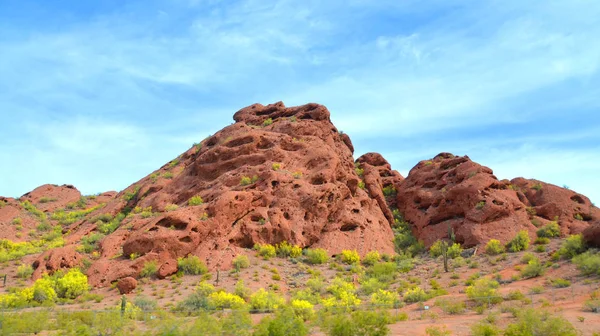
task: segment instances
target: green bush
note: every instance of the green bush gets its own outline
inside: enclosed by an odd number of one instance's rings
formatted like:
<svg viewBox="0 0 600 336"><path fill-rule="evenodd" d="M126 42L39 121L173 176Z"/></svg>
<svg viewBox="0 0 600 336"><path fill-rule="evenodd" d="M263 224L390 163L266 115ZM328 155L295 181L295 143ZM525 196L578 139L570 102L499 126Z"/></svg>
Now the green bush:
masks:
<svg viewBox="0 0 600 336"><path fill-rule="evenodd" d="M214 292L208 295L208 303L210 308L215 309L242 309L246 306L246 302L240 297L234 294L222 291L217 291L219 292Z"/></svg>
<svg viewBox="0 0 600 336"><path fill-rule="evenodd" d="M273 245L269 244L255 244L254 249L258 251L258 255L263 257L266 260L276 256L276 249Z"/></svg>
<svg viewBox="0 0 600 336"><path fill-rule="evenodd" d="M584 275L600 275L600 254L596 253L592 253L588 251L582 254L576 256L571 260Z"/></svg>
<svg viewBox="0 0 600 336"><path fill-rule="evenodd" d="M286 308L279 311L273 316L264 317L256 327L253 336L285 336L292 335L305 336L309 334L309 329L305 324L303 318L297 315L294 310L290 308Z"/></svg>
<svg viewBox="0 0 600 336"><path fill-rule="evenodd" d="M371 278L375 278L381 282L385 283L391 282L396 278L398 267L396 263L392 262L378 262L366 270L366 274Z"/></svg>
<svg viewBox="0 0 600 336"><path fill-rule="evenodd" d="M491 239L486 245L485 250L486 254L491 255L497 255L503 253L505 250L504 246L500 243L500 241L495 239Z"/></svg>
<svg viewBox="0 0 600 336"><path fill-rule="evenodd" d="M541 238L550 238L559 237L560 235L560 228L557 222L553 221L547 225L537 230L537 236Z"/></svg>
<svg viewBox="0 0 600 336"><path fill-rule="evenodd" d="M517 314L517 321L508 325L504 332L504 336L526 336L535 335L558 336L574 336L579 334L572 324L564 318L559 316L553 315L548 312L529 308L531 309L521 309Z"/></svg>
<svg viewBox="0 0 600 336"><path fill-rule="evenodd" d="M284 241L276 245L276 254L280 257L285 258L289 257L293 258L297 258L301 256L302 254L302 248L296 245L292 245L287 242L288 241Z"/></svg>
<svg viewBox="0 0 600 336"><path fill-rule="evenodd" d="M515 238L509 242L506 246L507 250L511 252L517 252L521 251L526 250L529 246L530 239L527 231L526 230L522 230L517 234Z"/></svg>
<svg viewBox="0 0 600 336"><path fill-rule="evenodd" d="M32 266L27 264L21 264L17 269L17 277L25 279L28 278L30 278L34 271Z"/></svg>
<svg viewBox="0 0 600 336"><path fill-rule="evenodd" d="M183 301L177 304L175 310L178 311L194 311L211 308L210 307L208 296L215 292L215 288L213 286L204 282L200 282L196 288L195 292L190 295Z"/></svg>
<svg viewBox="0 0 600 336"><path fill-rule="evenodd" d="M424 290L417 286L417 287L412 288L405 291L403 295L403 298L405 302L410 303L421 302L425 301L429 298L427 294Z"/></svg>
<svg viewBox="0 0 600 336"><path fill-rule="evenodd" d="M340 258L343 263L350 264L355 264L360 263L360 257L357 251L355 250L342 250L342 253Z"/></svg>
<svg viewBox="0 0 600 336"><path fill-rule="evenodd" d="M566 259L570 259L581 253L585 252L587 248L584 240L581 234L573 235L566 238L563 242L560 249L556 252L558 256Z"/></svg>
<svg viewBox="0 0 600 336"><path fill-rule="evenodd" d="M482 304L491 303L493 304L502 302L502 297L498 296L497 289L499 286L498 282L486 278L482 278L473 282L473 284L466 288L466 292L467 296L478 304Z"/></svg>
<svg viewBox="0 0 600 336"><path fill-rule="evenodd" d="M182 258L178 258L178 270L183 272L184 274L195 275L203 274L208 272L208 269L205 263L201 261L199 257L192 255Z"/></svg>
<svg viewBox="0 0 600 336"><path fill-rule="evenodd" d="M263 121L263 126L268 126L273 124L273 122L272 118L269 118Z"/></svg>
<svg viewBox="0 0 600 336"><path fill-rule="evenodd" d="M572 283L568 280L560 278L556 278L550 280L551 285L556 288L565 288L570 286L571 284Z"/></svg>
<svg viewBox="0 0 600 336"><path fill-rule="evenodd" d="M380 282L377 278L368 278L362 282L360 287L360 291L366 295L370 295L379 291L380 290L389 288L387 287L389 286L385 283Z"/></svg>
<svg viewBox="0 0 600 336"><path fill-rule="evenodd" d="M326 331L327 336L382 336L389 335L390 331L387 324L391 322L391 318L387 311L356 311L349 315L345 314L335 314L325 318L321 329Z"/></svg>
<svg viewBox="0 0 600 336"><path fill-rule="evenodd" d="M251 309L256 310L263 312L269 312L277 309L283 306L285 302L284 298L275 293L270 291L266 291L261 287L257 292L253 293L250 297L249 303Z"/></svg>
<svg viewBox="0 0 600 336"><path fill-rule="evenodd" d="M201 196L192 196L188 201L188 205L191 206L195 206L202 205L204 202Z"/></svg>
<svg viewBox="0 0 600 336"><path fill-rule="evenodd" d="M439 298L441 299L436 299L435 304L435 306L437 306L441 308L444 312L451 315L460 314L464 312L466 308L466 306L464 302L455 299L451 299Z"/></svg>
<svg viewBox="0 0 600 336"><path fill-rule="evenodd" d="M58 296L62 298L73 299L84 293L88 292L89 286L87 280L87 276L82 273L79 269L74 268L69 270L65 275L61 277L56 280L56 291Z"/></svg>
<svg viewBox="0 0 600 336"><path fill-rule="evenodd" d="M545 245L550 243L550 239L546 237L538 237L534 242L534 244L539 245Z"/></svg>
<svg viewBox="0 0 600 336"><path fill-rule="evenodd" d="M500 336L501 334L501 330L497 327L493 325L488 323L481 322L471 326L471 335L474 336Z"/></svg>
<svg viewBox="0 0 600 336"><path fill-rule="evenodd" d="M362 261L363 264L368 266L372 266L373 265L381 260L381 256L379 252L377 251L371 251L366 254Z"/></svg>
<svg viewBox="0 0 600 336"><path fill-rule="evenodd" d="M296 299L292 299L290 305L296 315L305 321L314 318L315 315L314 306L312 303L306 300Z"/></svg>
<svg viewBox="0 0 600 336"><path fill-rule="evenodd" d="M529 252L526 252L521 258L520 262L523 264L527 264L532 260L536 259L537 257L533 254Z"/></svg>
<svg viewBox="0 0 600 336"><path fill-rule="evenodd" d="M430 326L426 328L426 335L429 336L450 336L452 332L448 330L446 326L438 327L440 326Z"/></svg>
<svg viewBox="0 0 600 336"><path fill-rule="evenodd" d="M96 232L97 233L92 233L88 235L81 238L81 242L83 251L87 253L90 253L98 249L98 244L105 236L104 234Z"/></svg>
<svg viewBox="0 0 600 336"><path fill-rule="evenodd" d="M540 276L544 274L545 270L543 263L542 265L541 263L537 257L534 257L534 258L530 260L526 266L522 269L521 273L521 277L524 278L531 278Z"/></svg>
<svg viewBox="0 0 600 336"><path fill-rule="evenodd" d="M378 306L385 306L390 308L397 307L400 301L397 293L379 289L378 291L372 294L370 300L371 304Z"/></svg>
<svg viewBox="0 0 600 336"><path fill-rule="evenodd" d="M151 261L145 262L140 273L141 278L142 277L151 277L155 275L158 270L158 265L157 261Z"/></svg>
<svg viewBox="0 0 600 336"><path fill-rule="evenodd" d="M250 266L250 262L247 256L243 255L238 255L233 259L232 263L234 267L237 271L241 270L243 268L247 268Z"/></svg>
<svg viewBox="0 0 600 336"><path fill-rule="evenodd" d="M329 258L327 251L323 249L317 248L315 249L308 249L305 251L306 261L307 263L312 264L322 264L327 262Z"/></svg>

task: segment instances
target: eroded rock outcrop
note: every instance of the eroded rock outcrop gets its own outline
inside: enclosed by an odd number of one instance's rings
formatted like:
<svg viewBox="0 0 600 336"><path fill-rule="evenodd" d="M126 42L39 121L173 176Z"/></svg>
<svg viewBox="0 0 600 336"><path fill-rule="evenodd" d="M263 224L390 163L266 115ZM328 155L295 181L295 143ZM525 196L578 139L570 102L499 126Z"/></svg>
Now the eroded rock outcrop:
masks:
<svg viewBox="0 0 600 336"><path fill-rule="evenodd" d="M176 272L172 261L191 254L201 257L211 269L230 268L231 259L243 248L250 248L257 243L276 243L285 241L305 247L323 247L334 255L344 249L356 249L362 254L374 250L392 254L393 248L388 210L359 186L361 179L356 173L352 155L353 148L349 137L339 133L329 118L329 112L324 106L313 104L287 108L281 103L264 106L256 103L239 111L233 116L236 122L203 141L157 171L120 193L99 212L115 215L134 209L120 224L119 228L101 241L100 258L87 270L91 285L104 285L127 276L137 276L146 261L153 260L159 261L160 277ZM382 174L384 165L391 171L389 164L365 160L365 179L374 171L377 177L367 183L369 190L382 192L380 185L402 179L397 173ZM80 238L98 230L98 223L86 221L70 228L75 232L68 240L75 245ZM189 205L192 197L201 197L203 204Z"/></svg>
<svg viewBox="0 0 600 336"><path fill-rule="evenodd" d="M475 163L466 156L460 157L447 153L441 153L431 160L422 161L412 169L407 177L397 189L397 206L408 221L414 225L414 231L417 237L429 245L439 239L447 237L450 229L454 230L457 241L468 247L485 243L490 239L498 239L505 242L513 238L518 231L527 230L533 238L538 227L555 220L559 223L563 235L580 233L589 225L589 221L598 217L598 209L594 208L586 197L569 190L541 182L519 178L510 181L497 179L490 168Z"/></svg>

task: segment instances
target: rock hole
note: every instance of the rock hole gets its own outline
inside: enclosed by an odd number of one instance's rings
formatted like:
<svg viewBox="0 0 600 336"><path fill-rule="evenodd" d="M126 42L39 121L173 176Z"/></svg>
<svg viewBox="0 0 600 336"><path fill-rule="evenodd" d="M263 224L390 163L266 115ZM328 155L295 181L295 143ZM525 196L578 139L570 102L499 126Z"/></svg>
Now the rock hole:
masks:
<svg viewBox="0 0 600 336"><path fill-rule="evenodd" d="M237 147L247 144L252 143L254 140L252 136L247 136L245 137L234 139L226 143L225 146L230 147L230 148Z"/></svg>
<svg viewBox="0 0 600 336"><path fill-rule="evenodd" d="M579 195L573 195L575 196L571 196L570 199L575 202L581 204L585 204L585 200Z"/></svg>
<svg viewBox="0 0 600 336"><path fill-rule="evenodd" d="M284 212L283 216L284 216L285 219L289 220L291 218L288 212Z"/></svg>
<svg viewBox="0 0 600 336"><path fill-rule="evenodd" d="M184 230L187 228L188 224L187 222L182 221L178 219L172 218L167 217L160 220L156 225L168 228L174 228L177 230Z"/></svg>
<svg viewBox="0 0 600 336"><path fill-rule="evenodd" d="M353 231L356 230L358 227L358 225L354 223L346 223L342 225L340 229L343 232Z"/></svg>
<svg viewBox="0 0 600 336"><path fill-rule="evenodd" d="M191 237L187 236L183 237L178 240L181 242L187 243L191 243L192 241Z"/></svg>
<svg viewBox="0 0 600 336"><path fill-rule="evenodd" d="M428 189L433 188L437 185L437 183L433 181L432 182L428 182L424 184L423 184L422 188Z"/></svg>
<svg viewBox="0 0 600 336"><path fill-rule="evenodd" d="M279 186L280 182L278 181L272 181L271 184L273 188L277 188L275 187Z"/></svg>
<svg viewBox="0 0 600 336"><path fill-rule="evenodd" d="M352 209L352 213L356 214L360 213L360 210L358 209Z"/></svg>

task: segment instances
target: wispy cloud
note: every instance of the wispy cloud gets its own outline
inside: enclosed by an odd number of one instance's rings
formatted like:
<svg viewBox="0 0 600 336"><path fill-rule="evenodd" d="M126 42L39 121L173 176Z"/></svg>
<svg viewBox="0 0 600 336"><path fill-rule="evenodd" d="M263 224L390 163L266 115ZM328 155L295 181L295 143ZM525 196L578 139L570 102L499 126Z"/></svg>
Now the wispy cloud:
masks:
<svg viewBox="0 0 600 336"><path fill-rule="evenodd" d="M180 0L148 2L135 1L109 8L98 4L64 5L12 3L16 12L30 11L31 19L13 20L9 8L0 19L0 110L6 123L0 125L3 162L18 160L24 169L0 168L0 175L15 177L0 181L0 194L19 195L44 182L74 183L86 192L123 188L210 133L230 123L232 113L247 104L283 100L289 105L314 101L328 105L337 126L352 136L358 151L382 151L399 170L406 172L418 161L443 150L469 155L503 175L529 175L588 191L591 197L600 201L600 185L590 181L585 167L596 167L600 159L597 154L600 95L600 45L595 41L600 34L600 5L584 0L547 2L543 5L517 1L366 1L362 0L315 2L241 0L228 3L214 0ZM561 157L561 165L552 165L553 155ZM22 184L26 174L37 177Z"/></svg>

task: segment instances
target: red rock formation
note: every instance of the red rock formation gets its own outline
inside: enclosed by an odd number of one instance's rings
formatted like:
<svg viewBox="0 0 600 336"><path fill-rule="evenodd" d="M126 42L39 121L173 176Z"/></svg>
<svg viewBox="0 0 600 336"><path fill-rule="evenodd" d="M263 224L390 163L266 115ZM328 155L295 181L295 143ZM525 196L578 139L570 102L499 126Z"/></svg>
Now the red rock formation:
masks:
<svg viewBox="0 0 600 336"><path fill-rule="evenodd" d="M392 233L384 212L388 210L371 198L367 192L359 187L360 178L355 172L350 139L337 131L329 119L329 110L315 103L287 109L281 102L266 106L256 104L238 111L234 116L236 123L227 127L193 147L178 158L119 194L100 211L114 215L127 209L151 207L156 214L149 218L131 213L121 224L120 228L101 241L101 257L88 270L91 285L105 285L126 276L136 276L146 260L157 260L165 276L176 271L168 262L189 254L197 255L206 261L210 269L229 267L231 260L243 248L250 248L256 243L276 243L285 241L305 247L324 247L333 255L344 249L356 249L362 254L372 250L388 253L393 252ZM97 229L96 223L85 221L71 228L75 233L67 240L74 244L83 236ZM204 204L189 207L188 201L195 196L202 197ZM399 175L391 174L378 180L402 179ZM374 168L378 171L386 164L378 162ZM141 257L130 261L131 253Z"/></svg>
<svg viewBox="0 0 600 336"><path fill-rule="evenodd" d="M132 292L137 286L137 281L135 278L131 277L127 277L120 279L117 284L117 288L118 288L120 294L128 294Z"/></svg>
<svg viewBox="0 0 600 336"><path fill-rule="evenodd" d="M414 233L428 245L439 239L447 237L449 228L454 230L458 241L468 247L485 243L490 239L498 239L505 242L513 238L519 230L528 230L533 239L538 226L544 225L558 216L558 222L564 235L578 233L588 226L587 220L598 218L597 209L592 209L588 199L569 190L536 181L531 181L519 178L512 181L497 179L490 168L482 166L470 160L467 156L457 157L448 153L443 153L430 160L421 162L413 168L398 189L397 200L398 209L403 213L406 219L414 225ZM576 217L579 213L584 217Z"/></svg>
<svg viewBox="0 0 600 336"><path fill-rule="evenodd" d="M20 201L29 201L42 211L51 212L64 208L70 203L77 202L82 196L80 192L72 185L64 185L60 186L56 185L47 184L36 188L32 191L27 193L20 197Z"/></svg>
<svg viewBox="0 0 600 336"><path fill-rule="evenodd" d="M79 266L81 266L83 261L83 256L75 250L75 246L71 245L72 246L61 247L50 250L43 253L40 256L33 264L34 269L33 278L36 279L40 277L45 273L51 274L56 271L63 269L67 269Z"/></svg>
<svg viewBox="0 0 600 336"><path fill-rule="evenodd" d="M400 184L404 179L400 173L392 169L390 164L379 153L367 153L356 160L359 172L362 171L364 179L365 187L371 197L376 200L389 222L393 223L394 220L392 212L389 206L390 203L394 203L394 199L387 199L383 192L383 188L391 186L395 189L399 188Z"/></svg>

